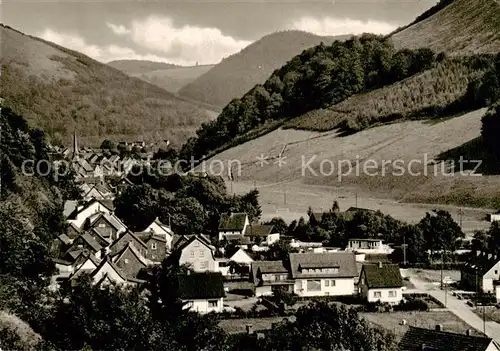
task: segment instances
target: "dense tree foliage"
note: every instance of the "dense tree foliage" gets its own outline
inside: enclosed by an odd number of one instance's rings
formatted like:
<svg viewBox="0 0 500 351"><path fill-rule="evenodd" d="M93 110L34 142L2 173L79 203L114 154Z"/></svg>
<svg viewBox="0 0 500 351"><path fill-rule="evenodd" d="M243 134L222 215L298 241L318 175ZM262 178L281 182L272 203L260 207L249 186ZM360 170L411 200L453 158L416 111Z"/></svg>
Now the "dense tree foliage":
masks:
<svg viewBox="0 0 500 351"><path fill-rule="evenodd" d="M422 231L424 239L427 244L430 251L440 251L438 250L453 251L459 248L459 244L458 239L463 238L464 234L458 224L454 221L449 212L439 210L432 213L426 213L426 216L420 221L418 225Z"/></svg>
<svg viewBox="0 0 500 351"><path fill-rule="evenodd" d="M357 93L379 88L405 78L429 68L435 60L435 54L427 49L396 51L388 39L371 35L366 35L344 42L337 41L328 46L322 44L306 50L301 54L296 56L280 69L276 70L264 85L257 85L240 99L235 99L229 103L215 121L204 124L197 132L197 139L193 139L185 144L180 156L187 159L192 155L198 159L209 152L221 147L236 137L268 122L296 117L311 110L336 104Z"/></svg>
<svg viewBox="0 0 500 351"><path fill-rule="evenodd" d="M362 319L354 309L350 309L340 305L318 302L300 308L297 312L295 322L286 321L276 324L263 340L251 337L242 339L239 345L238 350L292 350L336 350L369 351L389 351L396 350L397 346L392 336L372 327L366 320Z"/></svg>
<svg viewBox="0 0 500 351"><path fill-rule="evenodd" d="M229 212L246 212L252 220L257 220L261 214L261 209L258 200L258 191L254 190L246 194L237 196L228 196L225 186L221 178L209 176L205 177L190 175L183 176L176 174L164 176L150 172L143 172L140 177L131 179L138 184L127 188L115 201L117 215L131 228L135 230L142 230L157 217L164 223L170 223L175 233L182 234L190 234L203 232L207 234L213 234L217 232L220 215Z"/></svg>

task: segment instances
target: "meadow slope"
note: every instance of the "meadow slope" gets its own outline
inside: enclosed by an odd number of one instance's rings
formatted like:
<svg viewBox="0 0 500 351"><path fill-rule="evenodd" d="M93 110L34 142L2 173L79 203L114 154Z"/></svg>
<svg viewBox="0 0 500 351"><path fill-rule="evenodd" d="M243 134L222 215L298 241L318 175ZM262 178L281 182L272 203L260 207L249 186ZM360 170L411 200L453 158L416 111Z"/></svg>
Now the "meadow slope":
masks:
<svg viewBox="0 0 500 351"><path fill-rule="evenodd" d="M179 94L196 100L223 107L234 98L239 98L256 85L264 83L274 71L282 66L293 57L301 53L304 49L318 45L322 42L326 44L330 43L337 39L342 40L348 36L336 37L323 37L300 31L284 31L268 35L253 43L239 52L224 59L200 77L180 90Z"/></svg>
<svg viewBox="0 0 500 351"><path fill-rule="evenodd" d="M136 77L173 93L177 93L182 88L210 70L215 65L181 66L157 62L134 60L119 60L109 62L108 65L117 69L131 76Z"/></svg>
<svg viewBox="0 0 500 351"><path fill-rule="evenodd" d="M201 106L177 97L173 94L139 79L130 77L116 69L100 63L82 54L32 36L26 35L1 24L0 29L0 39L1 51L0 60L2 75L0 79L1 95L4 104L17 113L25 116L32 126L42 128L54 143L68 143L76 126L83 145L99 145L104 139L127 140L136 140L140 138L146 141L170 139L173 145L179 145L192 135L202 123L212 119L214 115Z"/></svg>
<svg viewBox="0 0 500 351"><path fill-rule="evenodd" d="M270 188L274 193L279 188L289 186L296 187L305 193L314 193L317 187L324 188L319 193L340 193L344 191L351 194L358 192L366 197L382 198L405 202L451 204L493 208L500 205L497 199L500 195L500 176L473 176L465 171L460 174L457 162L454 176L450 176L451 160L441 161L443 154L480 137L481 119L487 109L482 109L442 121L411 121L374 127L349 136L340 136L337 131L325 132L315 132L279 129L261 137L225 151L206 161L205 170L219 175L221 163L226 169L221 173L226 177L231 161L234 177L238 183L251 185L254 180L265 193ZM319 199L312 195L304 198L301 205L318 204ZM349 175L338 177L339 160L343 166L341 174L347 173L348 161L353 166ZM257 158L262 156L268 158L262 168ZM281 152L283 162L280 168L277 161ZM241 162L241 174L237 177L238 163ZM357 160L360 165L358 175L355 166ZM277 194L266 194L270 198L276 198ZM349 206L354 206L352 196L349 201ZM404 169L404 175L398 169L401 165ZM333 202L333 197L328 197L328 203ZM367 167L368 171L364 172L362 167ZM399 160L397 168L394 160Z"/></svg>
<svg viewBox="0 0 500 351"><path fill-rule="evenodd" d="M500 2L493 0L455 0L431 16L391 36L396 46L400 48L413 48L428 47L437 51L443 51L451 53L460 54L497 53L500 49Z"/></svg>

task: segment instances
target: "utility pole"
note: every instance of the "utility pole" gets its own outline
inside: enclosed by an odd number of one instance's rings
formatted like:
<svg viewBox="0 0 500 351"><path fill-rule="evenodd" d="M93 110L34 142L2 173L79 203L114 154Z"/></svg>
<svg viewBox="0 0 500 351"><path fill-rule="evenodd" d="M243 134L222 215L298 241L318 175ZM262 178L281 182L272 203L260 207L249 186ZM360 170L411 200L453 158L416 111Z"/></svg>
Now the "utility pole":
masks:
<svg viewBox="0 0 500 351"><path fill-rule="evenodd" d="M463 212L461 208L458 210L459 220L459 224L461 228L462 226L462 220L464 212Z"/></svg>
<svg viewBox="0 0 500 351"><path fill-rule="evenodd" d="M402 244L404 259L404 266L406 266L406 250L407 246L405 240L405 236L403 236L403 246Z"/></svg>
<svg viewBox="0 0 500 351"><path fill-rule="evenodd" d="M284 203L286 206L286 189L284 192Z"/></svg>
<svg viewBox="0 0 500 351"><path fill-rule="evenodd" d="M355 207L358 207L358 195L356 191L355 198Z"/></svg>
<svg viewBox="0 0 500 351"><path fill-rule="evenodd" d="M443 269L444 253L443 255L444 251L442 250L441 250L441 290L443 290Z"/></svg>

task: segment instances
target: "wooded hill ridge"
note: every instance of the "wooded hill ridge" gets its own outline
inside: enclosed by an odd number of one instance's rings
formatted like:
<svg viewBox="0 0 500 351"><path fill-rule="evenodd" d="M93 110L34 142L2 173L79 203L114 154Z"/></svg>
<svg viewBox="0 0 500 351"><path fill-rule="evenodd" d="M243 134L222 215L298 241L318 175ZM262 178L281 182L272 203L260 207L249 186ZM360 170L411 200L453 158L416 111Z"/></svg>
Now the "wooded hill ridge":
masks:
<svg viewBox="0 0 500 351"><path fill-rule="evenodd" d="M127 75L116 69L96 61L80 53L32 36L26 35L7 26L0 25L0 36L2 52L0 59L2 74L0 80L1 96L4 100L3 105L24 116L33 127L43 128L52 144L69 143L76 126L82 144L97 145L104 139L132 141L140 139L147 141L169 139L173 145L180 145L204 122L209 120L213 117L202 107L184 99L179 99L172 94L158 87Z"/></svg>

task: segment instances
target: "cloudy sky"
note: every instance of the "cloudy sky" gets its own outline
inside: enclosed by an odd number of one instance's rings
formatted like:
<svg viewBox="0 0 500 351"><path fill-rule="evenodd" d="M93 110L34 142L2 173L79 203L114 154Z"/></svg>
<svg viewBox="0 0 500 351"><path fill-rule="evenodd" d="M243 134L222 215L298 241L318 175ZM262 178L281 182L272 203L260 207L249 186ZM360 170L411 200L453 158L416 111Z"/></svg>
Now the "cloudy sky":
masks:
<svg viewBox="0 0 500 351"><path fill-rule="evenodd" d="M38 36L86 54L91 57L103 62L119 59L140 59L160 61L183 65L216 63L265 35L279 30L299 29L322 35L358 34L368 32L385 34L411 21L418 15L435 4L437 0L275 0L159 0L155 1L141 0L110 0L106 1L90 0L41 1L33 0L2 0L2 22L25 33Z"/></svg>

